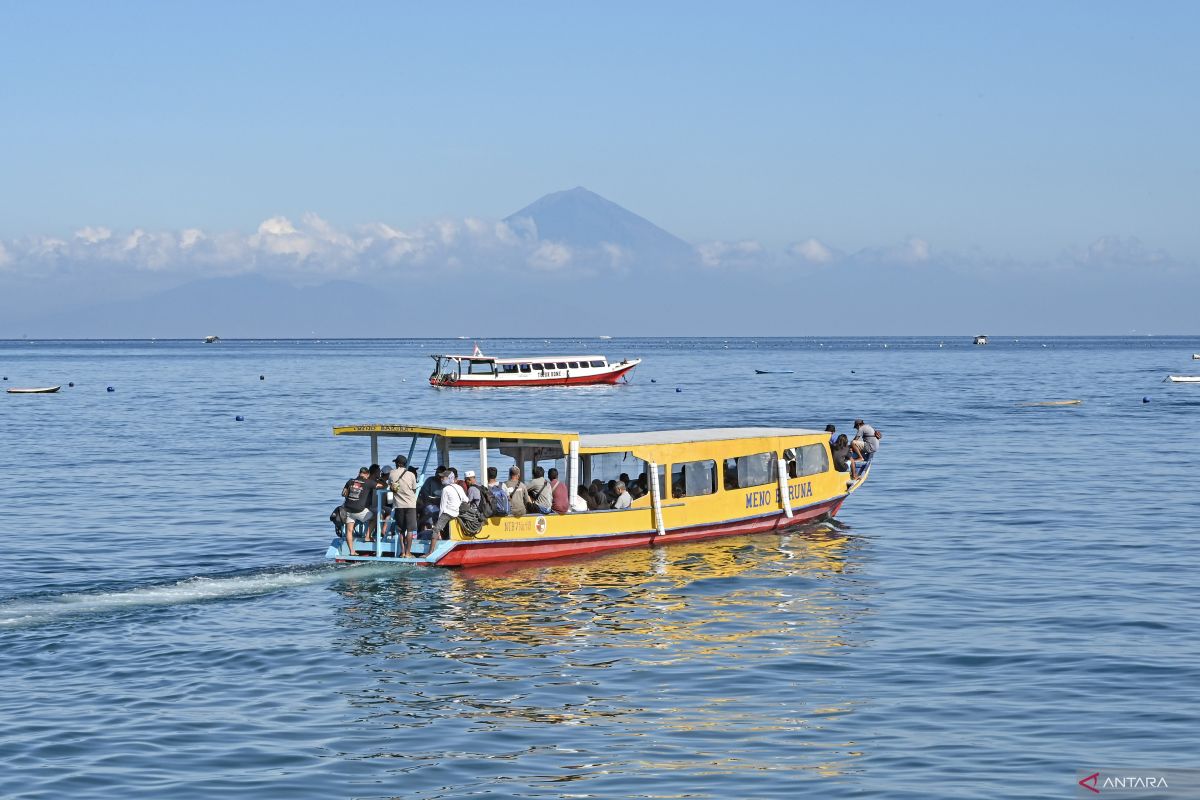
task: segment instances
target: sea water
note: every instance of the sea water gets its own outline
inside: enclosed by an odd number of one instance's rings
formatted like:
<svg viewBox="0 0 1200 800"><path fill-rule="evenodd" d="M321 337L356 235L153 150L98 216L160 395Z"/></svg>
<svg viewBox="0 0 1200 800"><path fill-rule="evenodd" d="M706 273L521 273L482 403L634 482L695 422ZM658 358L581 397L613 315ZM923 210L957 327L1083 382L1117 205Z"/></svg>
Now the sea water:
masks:
<svg viewBox="0 0 1200 800"><path fill-rule="evenodd" d="M486 352L644 357L628 386L461 391L428 387L429 354L469 348L459 340L0 342L1 386L64 385L59 395L0 396L0 797L465 798L1069 797L1080 769L1195 767L1200 745L1200 495L1197 484L1200 386L1162 384L1165 374L1190 372L1200 338L1071 339L994 336L985 348L959 338L646 339L482 341ZM861 416L886 434L869 482L845 504L837 522L788 532L479 570L331 566L322 561L342 483L370 458L366 439L331 436L333 424L419 422L596 432L747 425L849 428ZM1075 406L1025 405L1074 398Z"/></svg>

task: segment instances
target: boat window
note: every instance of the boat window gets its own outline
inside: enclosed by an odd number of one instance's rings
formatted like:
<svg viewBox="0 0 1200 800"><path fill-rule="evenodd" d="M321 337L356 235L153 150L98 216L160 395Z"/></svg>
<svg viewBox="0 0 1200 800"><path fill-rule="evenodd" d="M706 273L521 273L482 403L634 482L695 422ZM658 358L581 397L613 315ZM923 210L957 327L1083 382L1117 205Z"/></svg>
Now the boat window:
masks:
<svg viewBox="0 0 1200 800"><path fill-rule="evenodd" d="M592 368L601 368L605 366L605 361L601 360L594 360L589 363Z"/></svg>
<svg viewBox="0 0 1200 800"><path fill-rule="evenodd" d="M573 362L568 362L568 367L571 369L578 369L579 367L579 362L571 361Z"/></svg>
<svg viewBox="0 0 1200 800"><path fill-rule="evenodd" d="M506 374L512 374L518 372L518 364L504 364L499 366L502 366L502 371Z"/></svg>
<svg viewBox="0 0 1200 800"><path fill-rule="evenodd" d="M568 364L565 362L557 362L556 367L561 370L564 370L568 368Z"/></svg>
<svg viewBox="0 0 1200 800"><path fill-rule="evenodd" d="M778 476L778 468L777 457L774 453L766 452L734 458L726 459L724 465L724 486L726 490L744 488L767 484L775 482Z"/></svg>
<svg viewBox="0 0 1200 800"><path fill-rule="evenodd" d="M716 460L703 460L672 465L671 480L671 496L675 498L708 495L716 492Z"/></svg>
<svg viewBox="0 0 1200 800"><path fill-rule="evenodd" d="M539 363L532 363L532 369L536 371L542 371L544 368L543 364Z"/></svg>
<svg viewBox="0 0 1200 800"><path fill-rule="evenodd" d="M798 448L798 469L799 477L827 472L829 467L828 456L825 446L821 444L813 444Z"/></svg>
<svg viewBox="0 0 1200 800"><path fill-rule="evenodd" d="M522 363L518 365L521 373L529 373L531 370L531 365L528 363Z"/></svg>
<svg viewBox="0 0 1200 800"><path fill-rule="evenodd" d="M469 374L492 374L493 370L493 362L489 361L471 361L469 364Z"/></svg>

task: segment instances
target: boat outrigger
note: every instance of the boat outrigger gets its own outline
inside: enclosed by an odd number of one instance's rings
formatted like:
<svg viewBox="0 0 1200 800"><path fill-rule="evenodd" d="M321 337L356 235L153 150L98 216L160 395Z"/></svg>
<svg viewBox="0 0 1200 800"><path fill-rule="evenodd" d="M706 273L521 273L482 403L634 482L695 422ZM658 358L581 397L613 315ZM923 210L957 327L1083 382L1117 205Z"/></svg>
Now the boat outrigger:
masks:
<svg viewBox="0 0 1200 800"><path fill-rule="evenodd" d="M549 386L614 384L640 363L641 359L627 359L613 364L603 355L533 356L514 358L500 358L484 355L477 346L471 355L436 354L431 356L435 361L435 367L429 378L430 385L441 387L478 387Z"/></svg>
<svg viewBox="0 0 1200 800"><path fill-rule="evenodd" d="M450 525L449 539L414 543L414 557L401 557L402 543L391 525L379 526L379 505L366 543L356 531L352 553L340 531L325 556L342 562L389 561L442 566L463 566L535 560L743 534L764 533L835 516L845 499L866 481L871 462L859 468L856 478L833 468L827 432L792 428L722 428L605 434L378 424L335 427L334 435L370 438L372 463L379 463L381 439L403 456L423 481L439 465L453 465L463 476L469 468L485 478L489 466L496 467L502 481L511 466L517 466L527 478L535 465L556 466L565 477L573 508L579 486L619 479L645 486L646 492L625 509L491 517L479 533L470 536L457 521Z"/></svg>

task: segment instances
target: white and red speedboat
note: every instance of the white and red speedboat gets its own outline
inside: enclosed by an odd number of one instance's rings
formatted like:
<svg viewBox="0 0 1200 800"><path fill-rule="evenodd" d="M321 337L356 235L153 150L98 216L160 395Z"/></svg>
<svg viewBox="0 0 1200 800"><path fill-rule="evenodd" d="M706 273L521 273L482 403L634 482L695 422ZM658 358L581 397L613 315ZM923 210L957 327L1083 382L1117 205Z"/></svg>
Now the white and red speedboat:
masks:
<svg viewBox="0 0 1200 800"><path fill-rule="evenodd" d="M555 386L601 384L614 384L640 363L642 359L625 359L616 364L603 355L535 356L508 358L484 356L477 346L471 355L436 354L431 356L435 361L435 368L429 379L431 385L441 387L480 387Z"/></svg>

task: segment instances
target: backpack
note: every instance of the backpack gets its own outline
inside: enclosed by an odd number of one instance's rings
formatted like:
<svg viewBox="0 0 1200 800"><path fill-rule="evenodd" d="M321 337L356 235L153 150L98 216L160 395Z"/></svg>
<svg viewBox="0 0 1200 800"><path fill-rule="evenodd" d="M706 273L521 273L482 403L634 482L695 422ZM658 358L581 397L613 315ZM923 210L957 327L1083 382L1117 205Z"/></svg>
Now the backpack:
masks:
<svg viewBox="0 0 1200 800"><path fill-rule="evenodd" d="M464 534L469 537L472 538L481 532L485 523L485 519L478 509L472 504L468 502L460 506L458 518Z"/></svg>
<svg viewBox="0 0 1200 800"><path fill-rule="evenodd" d="M477 486L480 496L478 504L478 509L482 517L489 518L497 515L495 499L489 487L485 486Z"/></svg>
<svg viewBox="0 0 1200 800"><path fill-rule="evenodd" d="M491 495L492 506L493 510L490 516L507 516L510 511L510 505L509 498L502 486L498 485L493 487L489 487L486 493Z"/></svg>

